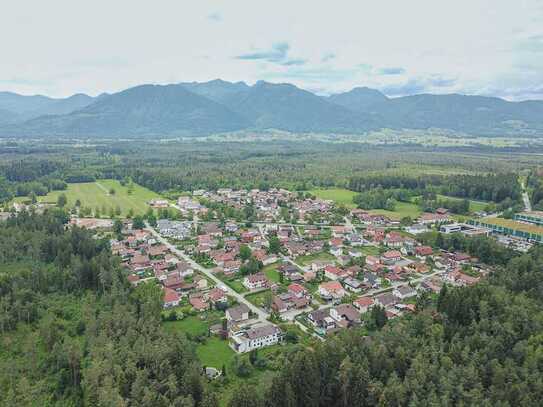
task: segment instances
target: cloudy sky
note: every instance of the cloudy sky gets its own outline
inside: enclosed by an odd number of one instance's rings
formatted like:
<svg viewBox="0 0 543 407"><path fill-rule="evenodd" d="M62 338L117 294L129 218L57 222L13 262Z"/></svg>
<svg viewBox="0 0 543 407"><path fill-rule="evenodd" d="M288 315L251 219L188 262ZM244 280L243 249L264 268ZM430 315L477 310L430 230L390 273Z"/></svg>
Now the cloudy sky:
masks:
<svg viewBox="0 0 543 407"><path fill-rule="evenodd" d="M306 89L325 94L347 90L355 86L371 86L393 96L425 92L440 93L457 92L500 96L513 100L543 98L543 1L539 0L393 0L322 1L318 0L275 0L271 1L243 0L214 1L200 0L91 0L19 0L4 2L0 16L0 89L27 94L44 94L58 97L83 92L93 95L116 91L142 83L172 83L184 81L203 81L217 78L252 83L260 79L275 82L290 82Z"/></svg>

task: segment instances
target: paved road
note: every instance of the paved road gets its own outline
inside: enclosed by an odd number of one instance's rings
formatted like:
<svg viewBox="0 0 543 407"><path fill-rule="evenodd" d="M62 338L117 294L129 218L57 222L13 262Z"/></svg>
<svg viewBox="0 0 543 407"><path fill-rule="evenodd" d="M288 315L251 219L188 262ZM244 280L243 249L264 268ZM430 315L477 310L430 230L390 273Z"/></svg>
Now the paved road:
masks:
<svg viewBox="0 0 543 407"><path fill-rule="evenodd" d="M529 212L532 211L531 203L529 197L528 192L527 194L526 188L524 182L521 182L521 187L523 191L522 193L523 203L524 201L525 210Z"/></svg>
<svg viewBox="0 0 543 407"><path fill-rule="evenodd" d="M240 303L247 305L252 312L258 315L258 321L270 323L267 319L270 315L254 305L244 298L244 296L238 293L228 286L214 275L211 271L203 267L194 261L188 256L164 238L146 222L146 230L152 233L159 242L167 246L171 252L177 255L188 263L196 270L197 270L212 280L223 289L227 291L228 295L232 296Z"/></svg>

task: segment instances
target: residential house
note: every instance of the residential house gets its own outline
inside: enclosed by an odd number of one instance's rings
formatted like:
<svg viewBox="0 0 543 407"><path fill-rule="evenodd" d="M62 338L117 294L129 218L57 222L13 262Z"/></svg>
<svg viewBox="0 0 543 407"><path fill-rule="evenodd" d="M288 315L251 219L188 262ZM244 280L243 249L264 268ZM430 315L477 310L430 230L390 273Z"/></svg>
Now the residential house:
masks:
<svg viewBox="0 0 543 407"><path fill-rule="evenodd" d="M340 327L349 327L359 325L361 321L360 317L360 313L350 304L341 304L337 306L330 309L330 316L338 322Z"/></svg>
<svg viewBox="0 0 543 407"><path fill-rule="evenodd" d="M301 298L307 296L308 292L306 288L300 284L296 283L291 283L288 287L287 289L290 294L297 298Z"/></svg>
<svg viewBox="0 0 543 407"><path fill-rule="evenodd" d="M223 290L217 287L212 289L207 293L207 297L210 302L214 304L219 303L226 303L227 301L227 293Z"/></svg>
<svg viewBox="0 0 543 407"><path fill-rule="evenodd" d="M252 290L257 289L264 288L268 287L269 283L268 279L266 277L263 273L259 272L251 275L246 276L243 281L243 284L247 289Z"/></svg>
<svg viewBox="0 0 543 407"><path fill-rule="evenodd" d="M348 277L344 279L343 283L346 289L352 292L358 293L362 291L363 286L363 282L355 278L349 277Z"/></svg>
<svg viewBox="0 0 543 407"><path fill-rule="evenodd" d="M336 281L332 281L328 282L324 282L319 285L318 291L321 297L328 300L339 300L347 294L340 282Z"/></svg>
<svg viewBox="0 0 543 407"><path fill-rule="evenodd" d="M393 264L401 260L401 253L397 250L389 250L381 255L381 260L384 264L389 265Z"/></svg>
<svg viewBox="0 0 543 407"><path fill-rule="evenodd" d="M308 321L315 327L325 331L335 328L335 323L334 319L330 317L330 309L319 309L309 313L307 317Z"/></svg>
<svg viewBox="0 0 543 407"><path fill-rule="evenodd" d="M204 301L201 297L191 297L190 299L189 297L189 302L196 311L201 312L205 311L209 309L209 304Z"/></svg>
<svg viewBox="0 0 543 407"><path fill-rule="evenodd" d="M243 304L241 304L234 307L230 308L227 309L225 315L227 320L235 323L245 321L249 319L250 311L250 310L247 305Z"/></svg>
<svg viewBox="0 0 543 407"><path fill-rule="evenodd" d="M375 304L379 305L385 308L392 306L397 303L397 299L393 294L388 292L389 293L385 293L381 294L375 296L374 299Z"/></svg>
<svg viewBox="0 0 543 407"><path fill-rule="evenodd" d="M411 287L407 285L399 287L398 287L393 290L393 295L402 300L407 299L413 297L417 295L417 291L412 287Z"/></svg>
<svg viewBox="0 0 543 407"><path fill-rule="evenodd" d="M163 289L164 293L163 300L164 304L164 308L168 308L178 306L180 301L180 297L178 293L174 290L169 288L165 288Z"/></svg>
<svg viewBox="0 0 543 407"><path fill-rule="evenodd" d="M237 333L231 337L231 346L236 352L243 353L249 352L256 349L277 344L281 339L281 331L276 325L267 324L251 328L246 331L242 331Z"/></svg>
<svg viewBox="0 0 543 407"><path fill-rule="evenodd" d="M374 302L373 298L369 297L360 297L353 302L353 306L359 310L359 312L364 313L368 311L374 304Z"/></svg>
<svg viewBox="0 0 543 407"><path fill-rule="evenodd" d="M415 254L417 257L424 258L433 254L433 249L429 246L419 246L415 248Z"/></svg>

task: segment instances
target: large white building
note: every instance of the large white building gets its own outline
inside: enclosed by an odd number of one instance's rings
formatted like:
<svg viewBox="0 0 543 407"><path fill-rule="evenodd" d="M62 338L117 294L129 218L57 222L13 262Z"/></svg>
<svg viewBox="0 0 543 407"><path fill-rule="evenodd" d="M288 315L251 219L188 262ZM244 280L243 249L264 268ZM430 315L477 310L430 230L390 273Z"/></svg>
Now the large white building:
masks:
<svg viewBox="0 0 543 407"><path fill-rule="evenodd" d="M246 331L241 331L234 334L231 338L230 346L237 352L242 353L250 352L252 350L276 344L281 340L281 330L276 326L269 324L265 324L250 329Z"/></svg>

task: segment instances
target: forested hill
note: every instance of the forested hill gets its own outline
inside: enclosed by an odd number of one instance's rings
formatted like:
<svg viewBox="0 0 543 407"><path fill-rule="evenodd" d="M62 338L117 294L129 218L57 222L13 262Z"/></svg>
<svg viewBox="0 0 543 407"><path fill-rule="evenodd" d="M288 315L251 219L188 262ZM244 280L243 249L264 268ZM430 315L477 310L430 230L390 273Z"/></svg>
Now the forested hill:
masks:
<svg viewBox="0 0 543 407"><path fill-rule="evenodd" d="M165 85L142 85L112 94L104 94L94 98L84 95L75 95L65 99L53 99L42 96L25 96L0 92L0 137L41 136L88 137L133 137L196 136L229 131L275 129L293 132L336 133L362 133L383 128L400 129L421 129L438 128L475 135L494 136L543 136L543 101L510 102L496 97L472 96L456 94L442 95L422 94L391 98L374 89L360 88L327 97L320 96L287 83L276 84L260 81L251 86L241 82L234 83L218 80L201 83L194 82Z"/></svg>
<svg viewBox="0 0 543 407"><path fill-rule="evenodd" d="M107 241L94 239L91 232L76 228L65 230L66 215L60 210L43 215L23 214L0 224L0 406L169 406L208 407L217 406L216 398L208 390L190 342L186 338L162 330L159 319L162 306L161 290L155 285L143 285L135 290L128 286L119 268L117 259L111 256Z"/></svg>

